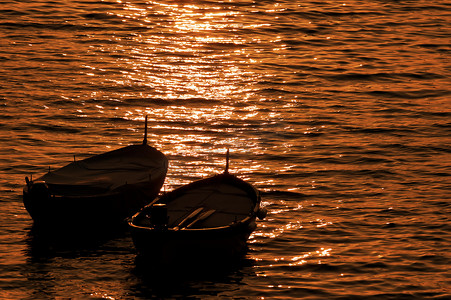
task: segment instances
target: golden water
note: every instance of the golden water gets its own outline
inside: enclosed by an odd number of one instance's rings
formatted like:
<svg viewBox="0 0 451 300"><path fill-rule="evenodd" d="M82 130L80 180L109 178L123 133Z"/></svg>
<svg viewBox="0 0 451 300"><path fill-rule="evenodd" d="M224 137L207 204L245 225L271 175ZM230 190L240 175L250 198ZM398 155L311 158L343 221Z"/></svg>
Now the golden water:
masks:
<svg viewBox="0 0 451 300"><path fill-rule="evenodd" d="M76 298L137 299L174 297L279 298L357 299L450 297L450 137L450 4L446 1L238 1L8 1L0 3L0 173L0 298L11 299ZM234 269L200 276L187 276L175 282L159 282L136 268L134 248L127 233L92 246L60 249L34 242L32 222L22 205L21 190L25 176L42 174L49 168L61 167L76 157L82 158L141 141L144 116L149 117L149 143L165 153L171 159L165 190L223 171L225 150L231 149L231 171L260 189L269 214L250 238L247 258Z"/></svg>

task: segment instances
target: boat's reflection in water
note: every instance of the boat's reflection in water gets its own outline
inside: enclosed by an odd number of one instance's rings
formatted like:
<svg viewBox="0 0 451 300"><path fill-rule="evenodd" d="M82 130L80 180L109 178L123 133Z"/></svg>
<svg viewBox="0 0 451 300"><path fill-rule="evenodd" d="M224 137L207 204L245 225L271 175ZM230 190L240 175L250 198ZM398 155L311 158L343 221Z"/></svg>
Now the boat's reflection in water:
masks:
<svg viewBox="0 0 451 300"><path fill-rule="evenodd" d="M220 255L194 259L181 249L176 258L163 260L160 256L139 256L134 249L130 234L126 228L100 232L88 232L69 233L64 230L44 230L34 225L29 230L26 240L27 246L24 253L28 257L24 276L32 282L38 278L53 278L53 282L57 282L54 289L64 290L70 280L77 282L82 286L86 282L98 281L100 277L109 282L117 282L120 278L122 295L132 298L143 299L164 299L169 298L176 299L188 297L200 298L218 296L218 289L213 287L220 285L241 284L243 278L247 278L255 273L255 261L249 258L247 249L236 256L230 257ZM37 284L33 293L40 298L50 297L55 291L49 290L49 286ZM108 293L108 286L98 289Z"/></svg>
<svg viewBox="0 0 451 300"><path fill-rule="evenodd" d="M49 258L61 256L68 257L78 257L95 253L100 251L101 246L114 240L123 240L127 239L127 228L123 225L119 225L107 228L81 228L80 230L70 229L66 227L58 228L57 226L51 229L34 224L29 230L26 241L28 247L26 251L31 260L40 260L45 258Z"/></svg>
<svg viewBox="0 0 451 300"><path fill-rule="evenodd" d="M135 267L132 272L139 280L135 287L130 288L136 297L152 295L157 298L181 298L188 297L201 298L209 296L218 296L218 289L212 288L211 290L204 288L210 285L213 287L222 284L227 285L231 283L240 284L245 276L250 276L253 271L254 261L246 257L247 251L238 256L230 257L219 256L215 257L211 256L202 260L198 259L192 260L188 257L183 255L183 250L180 250L181 257L177 258L172 261L161 261L159 257L137 256L135 260Z"/></svg>

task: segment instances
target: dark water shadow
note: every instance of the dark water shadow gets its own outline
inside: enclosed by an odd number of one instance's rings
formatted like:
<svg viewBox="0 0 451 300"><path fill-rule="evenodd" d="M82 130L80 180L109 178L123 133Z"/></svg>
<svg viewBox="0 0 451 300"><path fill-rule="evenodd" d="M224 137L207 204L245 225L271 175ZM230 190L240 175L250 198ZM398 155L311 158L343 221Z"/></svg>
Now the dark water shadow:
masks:
<svg viewBox="0 0 451 300"><path fill-rule="evenodd" d="M229 291L230 286L243 285L243 278L249 276L253 271L254 261L245 257L245 252L241 256L225 258L225 257L210 258L203 260L175 260L173 262L161 261L157 258L149 259L138 255L135 260L135 266L131 273L136 277L137 281L130 288L131 295L135 297L149 299L201 299L207 297L217 297L222 292Z"/></svg>
<svg viewBox="0 0 451 300"><path fill-rule="evenodd" d="M90 229L86 228L78 230L73 230L65 228L51 228L38 226L34 224L30 229L27 235L25 242L27 246L25 253L29 257L31 261L47 259L57 257L77 258L75 257L96 255L102 252L98 250L106 243L115 239L124 239L128 237L128 232L126 227L121 225L107 228L102 228Z"/></svg>
<svg viewBox="0 0 451 300"><path fill-rule="evenodd" d="M84 231L69 231L61 229L51 229L35 226L29 227L24 240L25 246L23 253L27 261L21 266L19 271L25 280L23 288L28 296L21 299L57 299L61 298L82 299L95 299L88 294L93 290L91 281L106 277L105 282L113 281L120 285L121 275L127 276L127 270L121 268L128 262L132 262L131 257L133 253L131 238L127 231L122 227L101 231L97 230L88 232ZM80 288L80 282L85 282L87 286ZM118 278L111 277L111 273L118 274ZM73 282L67 278L73 278Z"/></svg>

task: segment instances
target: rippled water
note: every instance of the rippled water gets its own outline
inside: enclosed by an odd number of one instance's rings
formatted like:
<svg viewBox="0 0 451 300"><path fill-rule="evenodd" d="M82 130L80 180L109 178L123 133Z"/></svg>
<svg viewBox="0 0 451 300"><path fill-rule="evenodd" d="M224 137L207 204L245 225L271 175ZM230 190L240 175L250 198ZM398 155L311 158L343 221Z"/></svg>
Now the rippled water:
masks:
<svg viewBox="0 0 451 300"><path fill-rule="evenodd" d="M0 3L0 171L0 299L84 298L134 299L183 297L357 299L407 299L424 298L443 299L451 297L450 248L451 137L450 65L451 7L448 1L247 1L168 1L15 1L7 0ZM161 276L151 268L140 268L129 234L125 232L93 242L60 246L57 240L42 240L33 232L31 219L22 205L21 190L25 176L65 165L75 156L83 158L141 140L144 115L150 116L149 143L164 152L171 159L165 190L223 171L225 149L231 148L231 171L251 182L263 192L263 202L270 212L251 237L247 257L229 268L219 267L199 272L181 270Z"/></svg>

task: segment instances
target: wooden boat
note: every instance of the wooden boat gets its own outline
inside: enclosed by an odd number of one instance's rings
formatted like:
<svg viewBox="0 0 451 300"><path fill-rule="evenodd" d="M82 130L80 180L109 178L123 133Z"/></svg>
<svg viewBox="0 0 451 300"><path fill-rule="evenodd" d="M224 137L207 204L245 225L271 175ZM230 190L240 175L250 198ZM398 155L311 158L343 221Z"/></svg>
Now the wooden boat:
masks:
<svg viewBox="0 0 451 300"><path fill-rule="evenodd" d="M132 216L129 223L134 244L140 257L146 257L161 262L182 260L233 257L241 254L246 248L246 243L250 235L256 228L256 217L265 218L265 210L259 206L261 201L259 193L253 186L234 175L228 173L228 163L224 173L188 184L163 195Z"/></svg>
<svg viewBox="0 0 451 300"><path fill-rule="evenodd" d="M26 179L26 185L23 191L23 204L37 225L49 225L55 227L74 228L98 226L108 226L121 223L126 224L125 219L129 217L135 212L157 196L164 182L168 167L168 160L164 154L147 144L147 117L143 144L137 145L131 145L82 160L73 162L59 169L51 171L35 180Z"/></svg>

